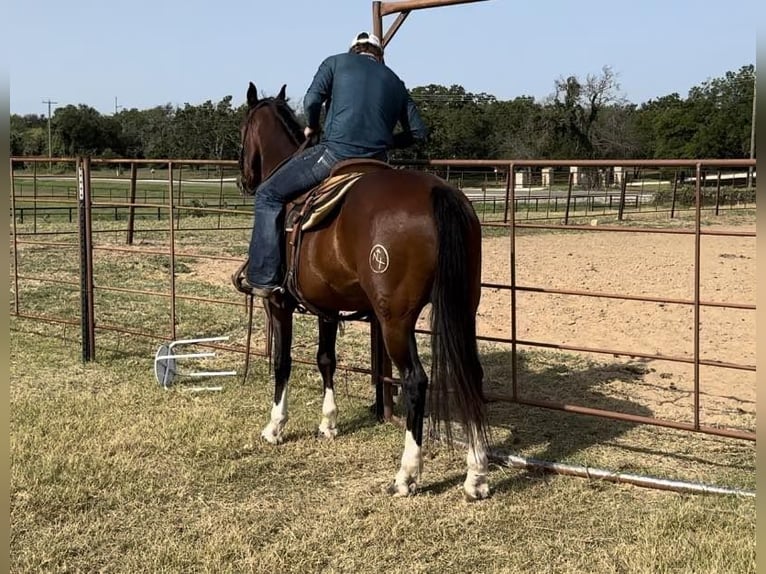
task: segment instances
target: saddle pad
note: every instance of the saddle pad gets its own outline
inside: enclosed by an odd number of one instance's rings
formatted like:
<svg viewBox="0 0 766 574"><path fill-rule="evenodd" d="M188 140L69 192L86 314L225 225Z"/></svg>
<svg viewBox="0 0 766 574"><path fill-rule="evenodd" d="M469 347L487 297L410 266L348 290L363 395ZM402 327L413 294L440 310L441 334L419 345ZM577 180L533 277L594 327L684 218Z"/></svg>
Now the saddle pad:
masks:
<svg viewBox="0 0 766 574"><path fill-rule="evenodd" d="M363 174L356 173L334 176L321 185L324 191L336 184L338 187L330 191L325 191L324 195L312 206L311 212L307 214L306 218L301 225L301 230L306 231L311 229L316 226L327 217L332 210L342 199L350 188Z"/></svg>

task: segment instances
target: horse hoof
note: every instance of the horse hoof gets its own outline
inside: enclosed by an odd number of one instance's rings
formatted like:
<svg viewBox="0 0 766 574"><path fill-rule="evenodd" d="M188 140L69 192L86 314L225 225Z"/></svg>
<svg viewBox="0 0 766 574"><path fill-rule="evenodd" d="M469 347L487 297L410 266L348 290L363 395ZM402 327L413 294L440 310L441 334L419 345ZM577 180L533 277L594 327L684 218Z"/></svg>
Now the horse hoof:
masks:
<svg viewBox="0 0 766 574"><path fill-rule="evenodd" d="M267 427L261 432L261 436L264 440L273 445L277 445L283 442L282 436L275 433L274 429Z"/></svg>
<svg viewBox="0 0 766 574"><path fill-rule="evenodd" d="M387 489L388 494L394 497L406 497L411 496L415 494L418 485L414 482L407 484L403 483L399 483L393 482Z"/></svg>
<svg viewBox="0 0 766 574"><path fill-rule="evenodd" d="M464 495L466 500L470 502L487 499L490 495L489 485L486 482L475 485L464 484Z"/></svg>
<svg viewBox="0 0 766 574"><path fill-rule="evenodd" d="M338 433L337 428L324 427L320 425L317 430L317 437L321 439L326 439L331 440L335 439Z"/></svg>

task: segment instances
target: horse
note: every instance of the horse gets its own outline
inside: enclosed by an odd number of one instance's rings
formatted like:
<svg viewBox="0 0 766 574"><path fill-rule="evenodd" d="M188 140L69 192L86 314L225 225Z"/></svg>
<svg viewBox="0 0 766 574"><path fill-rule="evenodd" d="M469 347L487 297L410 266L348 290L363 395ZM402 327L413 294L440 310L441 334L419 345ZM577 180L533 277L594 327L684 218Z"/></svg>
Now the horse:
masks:
<svg viewBox="0 0 766 574"><path fill-rule="evenodd" d="M429 413L438 426L444 424L448 443L452 446L451 418L454 414L463 427L468 446L466 476L463 486L466 499L475 500L489 497L486 410L483 392L483 373L476 341L476 313L480 297L481 251L481 227L475 212L463 193L435 175L413 170L388 168L363 173L350 187L331 221L303 234L295 261L296 286L308 309L319 310L317 363L323 382L322 416L317 435L323 439L337 436L337 409L332 378L336 367L336 340L341 313L356 312L373 314L379 323L386 352L399 372L405 412L406 431L400 467L387 491L394 496L407 496L416 492L422 466L423 427L427 393ZM259 184L306 143L302 128L287 102L284 84L276 97L258 97L255 85L250 81L246 96L247 107L241 127L240 174L237 184L244 193L254 193ZM270 419L260 435L271 444L281 444L288 417L287 387L291 369L292 319L299 300L293 288L263 301L270 321L274 390ZM431 304L431 340L432 364L430 381L419 358L415 335L416 321L427 303Z"/></svg>

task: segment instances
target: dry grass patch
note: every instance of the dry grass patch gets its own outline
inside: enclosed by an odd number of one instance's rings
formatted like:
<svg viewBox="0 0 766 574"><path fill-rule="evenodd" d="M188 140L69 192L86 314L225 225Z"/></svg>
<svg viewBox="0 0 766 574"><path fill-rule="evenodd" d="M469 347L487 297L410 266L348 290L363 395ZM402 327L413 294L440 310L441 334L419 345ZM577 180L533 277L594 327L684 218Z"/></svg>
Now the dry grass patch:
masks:
<svg viewBox="0 0 766 574"><path fill-rule="evenodd" d="M98 364L80 365L77 346L18 320L12 329L11 430L11 555L14 572L101 570L109 572L165 571L416 572L473 571L496 572L540 571L545 572L754 572L755 506L749 499L681 495L563 477L541 476L494 466L490 478L496 494L488 501L470 505L462 499L463 454L429 443L419 496L394 500L381 492L395 473L402 448L402 431L394 426L375 424L368 410L369 390L365 377L339 376L340 437L332 443L313 438L321 406L318 374L311 368L296 367L290 399L291 417L285 444L275 448L256 440L266 419L271 388L261 362L247 383L228 379L223 392L206 394L185 393L183 383L165 393L150 376L150 353L102 353ZM647 442L646 429L609 431L580 417L555 424L547 411L519 410L513 428L495 427L499 444L504 431L517 438L518 451L533 454L565 454L602 463L635 457L637 447L686 467L680 474L706 465L693 459L716 458L720 443L700 442L692 458L673 437ZM223 368L242 366L236 357L222 357ZM718 466L719 481L730 471ZM659 462L643 463L658 471ZM709 480L715 470L703 471Z"/></svg>
<svg viewBox="0 0 766 574"><path fill-rule="evenodd" d="M187 389L201 381L181 381L166 393L153 378L152 361L159 341L97 330L97 362L82 365L78 328L13 319L10 344L11 558L13 572L451 572L738 573L755 571L755 501L750 498L685 495L567 477L547 476L493 465L490 476L494 497L474 505L463 501L464 453L428 442L420 492L410 499L393 499L382 493L398 468L404 438L400 427L376 424L369 410L372 394L367 376L338 372L339 437L330 443L314 437L321 410L321 382L315 367L294 363L286 443L274 448L257 438L268 417L272 388L265 361L255 361L250 379L213 380L225 388L217 393L190 393ZM492 404L489 409L494 448L523 455L602 468L754 489L755 451L754 444L506 404ZM662 400L686 401L685 388L657 390L645 364L528 351L521 356L521 381L531 394L649 415ZM159 335L169 332L168 300L96 292L97 317ZM244 342L246 319L243 307L178 300L179 337L230 334L234 343ZM153 290L168 283L164 256L134 257L98 253L97 280ZM184 259L176 272L181 294L236 301L217 266L206 277L203 260ZM79 298L58 287L22 283L22 307L77 318ZM369 339L365 325L350 325L339 340L338 359L346 365L368 367ZM489 388L507 390L510 359L507 349L483 345L481 351ZM311 363L316 348L316 319L296 318L295 356ZM36 274L53 267L60 252L35 247L22 254L21 267ZM204 249L236 256L243 248L241 231L220 232ZM742 413L718 403L710 405L742 428L753 428L752 405L745 404ZM242 370L242 355L219 351L214 368ZM263 324L261 311L256 313L255 349L263 345ZM183 232L186 247L211 235L201 231ZM142 239L144 248L161 245L160 236Z"/></svg>

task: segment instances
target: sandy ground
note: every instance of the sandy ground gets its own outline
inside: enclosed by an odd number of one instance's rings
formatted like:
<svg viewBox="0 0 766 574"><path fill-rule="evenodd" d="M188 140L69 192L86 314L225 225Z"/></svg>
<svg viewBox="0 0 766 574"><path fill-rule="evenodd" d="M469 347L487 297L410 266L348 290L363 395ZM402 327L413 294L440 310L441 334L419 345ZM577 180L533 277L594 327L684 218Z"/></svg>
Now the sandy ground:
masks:
<svg viewBox="0 0 766 574"><path fill-rule="evenodd" d="M694 236L636 233L570 232L516 237L516 281L519 286L575 290L664 298L693 300L694 294ZM517 339L530 341L678 357L694 358L694 306L578 296L517 292ZM603 377L597 392L636 402L636 414L648 414L689 422L693 416L693 365L648 359L636 359L608 354L586 354L587 358L602 363L629 363L632 377ZM755 305L756 295L755 238L704 236L701 241L700 299L707 302L734 302ZM700 366L701 417L702 423L755 428L755 372L725 368ZM703 306L700 313L700 358L749 365L756 365L755 311ZM478 329L481 335L510 338L510 291L485 288L479 310ZM509 284L510 280L510 238L485 239L483 259L483 282ZM554 388L547 391L536 388L533 395L577 400ZM738 227L738 231L755 231L755 226Z"/></svg>
<svg viewBox="0 0 766 574"><path fill-rule="evenodd" d="M521 286L688 300L694 299L694 236L630 232L608 233L587 231L520 235L516 239L516 282ZM692 305L525 292L517 292L517 336L519 340L693 359L694 318ZM527 396L689 422L693 420L694 365L622 355L563 351L581 360L578 368L573 362L557 369L555 351L549 349L545 374L538 364L519 371L520 388ZM701 242L701 300L707 302L756 303L755 238L704 236ZM702 365L700 369L701 423L748 429L755 429L755 372ZM703 359L755 366L755 311L703 306L700 315L700 352ZM478 316L478 334L509 339L511 335L510 290L484 288ZM482 281L510 285L510 238L498 237L484 240ZM510 389L510 344L482 347L500 367L488 370L493 389ZM198 273L209 281L227 281L235 264L206 261ZM754 224L729 229L755 231ZM419 324L427 329L427 311ZM535 350L530 346L519 346L524 350Z"/></svg>

